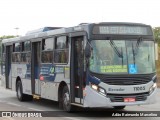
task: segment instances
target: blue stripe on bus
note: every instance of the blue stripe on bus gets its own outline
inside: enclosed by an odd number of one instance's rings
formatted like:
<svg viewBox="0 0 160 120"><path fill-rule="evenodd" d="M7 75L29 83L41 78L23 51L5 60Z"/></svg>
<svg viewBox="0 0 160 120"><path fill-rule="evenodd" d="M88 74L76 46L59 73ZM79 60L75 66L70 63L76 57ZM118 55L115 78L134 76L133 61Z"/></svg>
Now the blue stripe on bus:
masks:
<svg viewBox="0 0 160 120"><path fill-rule="evenodd" d="M44 80L54 81L56 76L55 68L56 67L52 65L54 64L41 64L40 71L40 76L41 74L44 78Z"/></svg>
<svg viewBox="0 0 160 120"><path fill-rule="evenodd" d="M89 86L89 82L90 82L97 85L101 82L100 80L94 77L89 74L87 74L87 83Z"/></svg>

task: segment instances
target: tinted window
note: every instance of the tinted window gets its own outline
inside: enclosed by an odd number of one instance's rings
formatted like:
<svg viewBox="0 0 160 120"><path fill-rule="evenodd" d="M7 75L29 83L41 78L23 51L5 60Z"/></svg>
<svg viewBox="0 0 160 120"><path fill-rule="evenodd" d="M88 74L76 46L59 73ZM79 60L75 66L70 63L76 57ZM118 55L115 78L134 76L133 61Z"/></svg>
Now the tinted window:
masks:
<svg viewBox="0 0 160 120"><path fill-rule="evenodd" d="M24 51L30 51L31 49L31 42L30 41L26 41L25 43L24 41Z"/></svg>
<svg viewBox="0 0 160 120"><path fill-rule="evenodd" d="M20 52L21 50L21 44L19 43L15 43L13 47L14 47L14 52Z"/></svg>
<svg viewBox="0 0 160 120"><path fill-rule="evenodd" d="M13 53L12 56L12 62L20 62L21 60L21 54L19 53Z"/></svg>
<svg viewBox="0 0 160 120"><path fill-rule="evenodd" d="M68 50L55 50L54 55L54 62L57 63L67 63L68 61Z"/></svg>
<svg viewBox="0 0 160 120"><path fill-rule="evenodd" d="M52 63L53 59L53 51L43 51L42 54L42 63Z"/></svg>
<svg viewBox="0 0 160 120"><path fill-rule="evenodd" d="M53 61L53 44L54 38L46 38L48 39L43 39L42 42L42 50L41 59L42 63L52 63Z"/></svg>
<svg viewBox="0 0 160 120"><path fill-rule="evenodd" d="M55 39L51 38L46 38L48 39L43 39L42 44L42 50L53 50L53 40Z"/></svg>
<svg viewBox="0 0 160 120"><path fill-rule="evenodd" d="M67 63L68 61L68 52L69 54L68 49L68 40L66 36L60 36L62 37L58 37L55 43L54 59L54 62L57 63Z"/></svg>
<svg viewBox="0 0 160 120"><path fill-rule="evenodd" d="M21 53L21 62L25 62L30 63L31 59L31 53L29 52L27 53Z"/></svg>
<svg viewBox="0 0 160 120"><path fill-rule="evenodd" d="M56 41L56 47L55 45L56 49L64 49L68 47L68 41L66 36L60 36L62 37L58 37Z"/></svg>

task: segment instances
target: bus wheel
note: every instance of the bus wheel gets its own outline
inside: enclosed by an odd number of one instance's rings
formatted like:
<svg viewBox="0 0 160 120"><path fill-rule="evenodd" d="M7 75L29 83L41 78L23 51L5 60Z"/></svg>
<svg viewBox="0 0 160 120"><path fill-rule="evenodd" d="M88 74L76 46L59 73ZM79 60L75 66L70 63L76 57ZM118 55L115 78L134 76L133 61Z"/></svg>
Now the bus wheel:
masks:
<svg viewBox="0 0 160 120"><path fill-rule="evenodd" d="M72 112L73 111L73 107L70 103L70 98L69 91L67 86L64 86L62 94L62 101L63 109L68 112Z"/></svg>
<svg viewBox="0 0 160 120"><path fill-rule="evenodd" d="M24 96L22 89L22 85L21 81L18 81L16 85L16 87L17 97L19 101L24 101L25 94Z"/></svg>
<svg viewBox="0 0 160 120"><path fill-rule="evenodd" d="M21 81L18 81L16 85L16 87L17 97L19 101L29 101L33 100L33 97L31 95L23 94L23 89Z"/></svg>
<svg viewBox="0 0 160 120"><path fill-rule="evenodd" d="M121 110L125 108L125 106L114 106L114 110L115 109Z"/></svg>

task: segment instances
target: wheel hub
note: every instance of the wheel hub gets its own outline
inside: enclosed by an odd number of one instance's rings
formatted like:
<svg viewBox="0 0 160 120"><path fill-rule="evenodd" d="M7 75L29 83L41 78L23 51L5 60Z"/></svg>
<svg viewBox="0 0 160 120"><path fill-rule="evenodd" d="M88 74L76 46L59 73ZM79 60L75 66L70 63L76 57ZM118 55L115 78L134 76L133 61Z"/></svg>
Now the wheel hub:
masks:
<svg viewBox="0 0 160 120"><path fill-rule="evenodd" d="M64 96L64 103L67 107L69 104L69 93L65 93Z"/></svg>

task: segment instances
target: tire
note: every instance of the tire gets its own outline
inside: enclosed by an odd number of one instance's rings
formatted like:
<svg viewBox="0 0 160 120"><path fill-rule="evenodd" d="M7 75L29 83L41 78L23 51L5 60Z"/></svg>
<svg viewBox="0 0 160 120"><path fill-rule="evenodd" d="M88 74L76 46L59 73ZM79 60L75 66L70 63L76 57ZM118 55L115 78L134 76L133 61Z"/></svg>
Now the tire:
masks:
<svg viewBox="0 0 160 120"><path fill-rule="evenodd" d="M114 109L121 110L125 108L125 106L115 106Z"/></svg>
<svg viewBox="0 0 160 120"><path fill-rule="evenodd" d="M68 112L72 112L76 109L73 108L75 107L71 105L70 96L69 91L67 86L64 86L62 94L62 105L64 110Z"/></svg>
<svg viewBox="0 0 160 120"><path fill-rule="evenodd" d="M23 89L21 81L18 81L16 85L16 91L17 97L19 101L29 101L33 99L34 98L30 95L23 94Z"/></svg>

